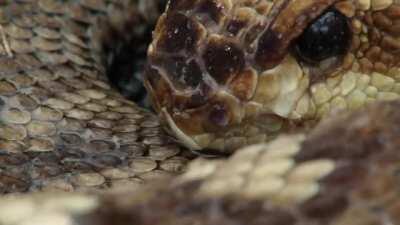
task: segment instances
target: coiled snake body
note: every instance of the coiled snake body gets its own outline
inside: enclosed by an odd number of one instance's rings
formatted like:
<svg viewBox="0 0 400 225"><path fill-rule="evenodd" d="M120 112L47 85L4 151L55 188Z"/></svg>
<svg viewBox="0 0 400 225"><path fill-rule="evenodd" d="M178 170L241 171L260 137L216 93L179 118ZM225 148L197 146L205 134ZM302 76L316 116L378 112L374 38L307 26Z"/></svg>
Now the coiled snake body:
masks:
<svg viewBox="0 0 400 225"><path fill-rule="evenodd" d="M164 14L159 18L148 53L146 68L112 64L121 52L132 52L123 60L134 62L145 51L147 44L140 41L149 31L147 25L156 19L164 1L70 0L17 0L0 2L0 97L1 101L0 146L0 191L6 194L20 192L43 192L21 196L5 196L0 203L0 224L168 224L355 224L399 224L398 164L399 102L365 105L376 100L396 100L400 93L399 53L400 3L392 0L170 0ZM145 84L156 112L161 118L125 99L108 81L129 72L135 81L136 71L143 70ZM197 159L186 168L187 162L196 156L186 148L202 152L210 149L227 154L248 145L228 158L212 160ZM112 194L86 193L98 189L106 189L110 187L136 189L133 193L119 190ZM188 171L171 181L153 181L143 187L144 181L170 177L184 170ZM338 113L306 134L323 116ZM75 192L71 194L49 194L58 190ZM275 137L286 132L295 133L290 135Z"/></svg>

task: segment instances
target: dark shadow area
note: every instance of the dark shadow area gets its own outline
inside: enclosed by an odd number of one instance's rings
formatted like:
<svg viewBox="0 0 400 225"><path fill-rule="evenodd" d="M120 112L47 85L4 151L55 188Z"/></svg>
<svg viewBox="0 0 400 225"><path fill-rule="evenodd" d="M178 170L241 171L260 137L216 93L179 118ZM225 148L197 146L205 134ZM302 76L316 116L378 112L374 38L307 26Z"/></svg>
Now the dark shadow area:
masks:
<svg viewBox="0 0 400 225"><path fill-rule="evenodd" d="M150 104L147 97L148 95L142 81L143 72L146 62L147 49L152 39L152 31L153 31L159 16L164 10L166 5L166 1L152 1L148 5L142 6L146 9L139 9L138 12L133 12L131 17L125 23L121 31L111 30L111 39L109 36L108 40L112 40L112 42L104 42L103 47L106 56L107 70L106 72L109 80L115 88L117 88L123 96L135 102L140 106L145 108L150 109Z"/></svg>

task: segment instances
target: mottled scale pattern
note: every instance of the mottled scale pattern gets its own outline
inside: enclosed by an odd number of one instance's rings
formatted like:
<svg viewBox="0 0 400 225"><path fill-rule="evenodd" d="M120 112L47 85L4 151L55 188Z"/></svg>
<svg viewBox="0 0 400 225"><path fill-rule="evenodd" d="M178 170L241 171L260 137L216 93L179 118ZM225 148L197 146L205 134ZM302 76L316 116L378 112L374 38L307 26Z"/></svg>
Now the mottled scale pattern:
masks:
<svg viewBox="0 0 400 225"><path fill-rule="evenodd" d="M215 224L238 225L393 225L400 224L399 169L399 79L399 33L400 1L393 0L170 0L166 13L160 17L149 52L149 62L146 72L146 82L161 120L153 113L140 108L116 92L105 77L108 51L117 37L141 32L143 23L154 17L154 5L159 1L111 0L7 0L0 3L0 193L9 194L0 197L0 225L75 225L182 224L211 225ZM311 67L300 61L291 50L291 45L311 21L332 7L346 17L353 35L347 53ZM192 148L211 147L229 154L241 146L264 141L264 143L241 148L228 158L198 159L185 168L186 162L194 157L179 144ZM162 131L163 122L168 124L181 143ZM312 126L327 114L336 114L307 132L307 127ZM167 180L158 178L167 178L186 169L183 175ZM369 105L374 100L391 100ZM292 130L291 124L302 128ZM110 187L118 187L112 191L106 191ZM280 134L290 130L292 134Z"/></svg>
<svg viewBox="0 0 400 225"><path fill-rule="evenodd" d="M268 144L255 145L233 155L229 160L212 162L198 161L192 164L187 173L175 181L171 188L181 188L175 196L164 198L158 193L151 196L147 202L143 201L137 204L132 204L132 209L126 211L126 215L133 215L131 221L141 221L134 224L146 224L154 218L146 215L146 211L169 204L173 204L172 211L159 215L157 219L168 222L162 224L190 224L196 222L200 224L269 224L273 225L312 224L333 224L337 225L352 224L356 225L377 224L396 224L400 222L398 215L399 194L398 189L398 123L400 118L397 113L400 106L399 102L387 104L380 104L369 107L367 111L338 116L321 124L306 138L302 135L282 136ZM107 208L112 211L121 209L117 208ZM331 135L338 138L330 140ZM94 213L92 219L100 214Z"/></svg>
<svg viewBox="0 0 400 225"><path fill-rule="evenodd" d="M154 11L151 7L127 1L89 0L78 1L38 0L11 0L1 2L0 15L0 104L0 193L52 190L71 191L126 186L136 186L148 180L167 178L182 171L191 155L175 143L174 139L162 132L158 118L152 113L138 107L118 93L109 83L105 75L105 48L114 40L110 37L114 33L124 33L127 28L140 30L148 15ZM159 2L148 1L149 6ZM127 27L120 21L127 21Z"/></svg>
<svg viewBox="0 0 400 225"><path fill-rule="evenodd" d="M119 224L151 224L151 221L166 221L158 224L197 224L201 225L222 224L232 225L236 224L291 225L309 224L320 225L325 224L340 225L400 224L399 211L400 197L398 189L399 147L398 135L400 118L398 111L400 107L400 102L374 104L361 111L339 115L321 123L306 137L302 134L281 136L269 143L247 147L227 160L212 161L198 160L193 162L187 172L168 186L175 193L168 196L162 193L169 188L157 189L145 199L138 198L133 193L130 207L113 201L106 197L99 208L88 216L94 224L106 224L114 220L118 212L125 221ZM152 213L161 211L167 204L169 209L166 213Z"/></svg>
<svg viewBox="0 0 400 225"><path fill-rule="evenodd" d="M11 196L3 198L0 208L0 224L52 224L105 225L156 224L169 225L178 224L187 225L191 224L206 225L218 224L235 225L239 224L260 225L301 225L305 224L322 225L383 225L400 223L399 212L400 196L398 191L399 149L398 133L400 120L400 102L375 104L357 112L338 115L320 124L306 138L303 134L283 135L270 143L249 146L236 153L228 160L212 160L198 159L193 162L185 173L171 182L160 182L131 191L109 193L102 196L75 194L59 194L43 193L19 197Z"/></svg>
<svg viewBox="0 0 400 225"><path fill-rule="evenodd" d="M267 0L199 0L193 1L177 0L171 2L165 13L161 16L154 34L154 39L149 48L148 55L149 64L146 74L146 84L152 95L153 102L158 112L168 124L170 129L188 148L199 150L210 148L225 152L231 153L241 146L268 141L280 133L312 127L322 117L341 110L351 110L356 109L376 100L389 100L398 99L400 95L399 49L400 27L400 5L398 1L388 0L317 0L313 1ZM348 46L343 46L344 52L319 61L310 63L300 57L295 45L303 33L316 19L330 11L336 11L345 18L344 25L349 31ZM342 32L338 27L337 33Z"/></svg>

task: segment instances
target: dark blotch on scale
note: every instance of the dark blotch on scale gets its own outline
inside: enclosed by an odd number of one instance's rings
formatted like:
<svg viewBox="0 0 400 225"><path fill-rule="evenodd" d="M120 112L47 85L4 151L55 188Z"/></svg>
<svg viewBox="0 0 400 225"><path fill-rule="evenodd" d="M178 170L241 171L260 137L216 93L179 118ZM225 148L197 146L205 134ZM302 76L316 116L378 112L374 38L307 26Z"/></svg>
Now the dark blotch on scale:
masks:
<svg viewBox="0 0 400 225"><path fill-rule="evenodd" d="M163 67L167 70L167 73L173 81L172 83L179 89L187 91L190 90L191 94L190 100L184 102L184 104L180 107L179 107L177 103L176 107L180 108L191 108L199 106L203 104L208 100L210 92L210 87L206 83L203 78L204 78L203 73L200 67L194 59L188 60L183 57L169 57L164 63Z"/></svg>
<svg viewBox="0 0 400 225"><path fill-rule="evenodd" d="M255 59L258 65L259 65L264 69L270 69L277 65L284 57L286 55L281 52L287 50L281 46L283 46L283 40L280 36L280 34L270 31L267 30L261 37L259 41L256 54L256 58Z"/></svg>
<svg viewBox="0 0 400 225"><path fill-rule="evenodd" d="M166 60L163 66L165 67L172 79L181 84L185 87L187 86L193 88L195 88L203 81L202 76L202 72L195 60L186 60L186 58L182 57L170 57L165 59Z"/></svg>
<svg viewBox="0 0 400 225"><path fill-rule="evenodd" d="M170 93L175 96L173 97L174 101L173 106L181 110L199 106L205 103L210 98L211 86L210 88L204 79L203 72L196 60L197 59L191 58L191 59L184 56L158 55L153 55L151 58L153 68L149 67L146 74L146 78L151 86L157 91L158 98L164 98L161 90L165 88L160 86L161 83L168 84L169 89L177 90ZM164 72L170 82L159 82L163 79L156 68L162 68L163 74Z"/></svg>
<svg viewBox="0 0 400 225"><path fill-rule="evenodd" d="M221 39L211 39L207 47L203 56L207 70L210 74L218 83L223 84L227 82L231 78L243 70L245 63L244 54L241 49L237 47L234 43L227 42Z"/></svg>
<svg viewBox="0 0 400 225"><path fill-rule="evenodd" d="M196 48L196 44L200 36L200 30L197 24L188 18L184 15L180 13L173 13L167 15L165 19L165 24L163 24L166 30L163 30L158 43L158 46L163 50L170 53L177 53L183 50L189 53L195 52Z"/></svg>
<svg viewBox="0 0 400 225"><path fill-rule="evenodd" d="M295 42L295 51L302 61L309 63L318 63L328 58L343 55L345 54L349 47L351 38L351 33L349 25L347 21L347 17L335 9L328 9L324 14L312 22L312 24L306 28L302 34Z"/></svg>

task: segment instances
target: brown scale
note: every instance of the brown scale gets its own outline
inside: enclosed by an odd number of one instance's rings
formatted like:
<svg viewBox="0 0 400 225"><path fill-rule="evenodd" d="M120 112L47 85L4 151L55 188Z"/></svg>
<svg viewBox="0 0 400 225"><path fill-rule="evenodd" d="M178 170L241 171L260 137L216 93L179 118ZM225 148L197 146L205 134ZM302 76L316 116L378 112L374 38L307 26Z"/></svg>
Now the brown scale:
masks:
<svg viewBox="0 0 400 225"><path fill-rule="evenodd" d="M189 54L194 53L201 37L201 28L199 25L183 14L179 13L173 13L168 15L161 18L160 26L158 25L155 32L159 33L160 35L158 43L156 45L162 50L172 53L177 53L181 51L184 51Z"/></svg>
<svg viewBox="0 0 400 225"><path fill-rule="evenodd" d="M226 41L224 38L218 37L210 37L208 41L207 46L202 56L205 66L207 71L210 75L219 84L225 84L233 79L237 74L242 72L245 65L245 61L244 54L240 48L233 42Z"/></svg>
<svg viewBox="0 0 400 225"><path fill-rule="evenodd" d="M382 11L374 12L368 12L364 15L357 15L354 17L360 19L368 28L368 32L366 35L368 38L367 42L360 44L357 36L354 37L353 44L353 49L357 54L358 61L361 65L361 72L370 73L374 71L382 73L387 73L390 68L397 65L398 57L398 51L400 47L396 39L399 32L396 25L399 15L400 9L397 5L393 5Z"/></svg>

